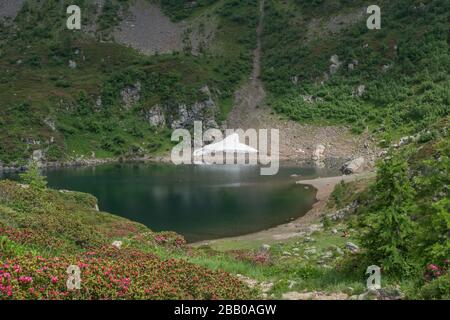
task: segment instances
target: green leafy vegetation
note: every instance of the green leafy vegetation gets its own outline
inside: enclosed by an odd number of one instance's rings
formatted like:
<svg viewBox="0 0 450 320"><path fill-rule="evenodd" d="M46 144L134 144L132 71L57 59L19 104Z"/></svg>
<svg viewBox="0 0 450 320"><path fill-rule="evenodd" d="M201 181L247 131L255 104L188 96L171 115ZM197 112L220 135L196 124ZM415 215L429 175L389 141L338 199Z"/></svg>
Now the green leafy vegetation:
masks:
<svg viewBox="0 0 450 320"><path fill-rule="evenodd" d="M19 166L27 163L33 151L39 149L43 150L47 161L71 161L83 158L117 158L138 157L143 155L166 153L171 146L168 128L153 128L144 115L155 105L163 105L168 127L179 105L191 105L204 97L200 89L206 85L210 88L213 98L221 110L217 115L217 120L225 120L234 91L242 80L247 77L251 69L251 52L255 43L254 27L256 22L257 2L223 1L213 7L205 6L209 16L217 17L218 31L213 44L198 57L188 52L146 56L134 50L107 40L115 26L120 22L118 12L128 12L129 1L108 0L99 12L92 0L76 1L83 13L83 25L97 25L98 29L95 35L65 29L66 14L64 5L51 0L40 6L36 1L28 1L15 20L13 25L5 25L0 32L0 147L0 159L4 164ZM124 106L122 91L140 84L139 99L128 108Z"/></svg>
<svg viewBox="0 0 450 320"><path fill-rule="evenodd" d="M359 222L362 229L361 243L367 249L366 256L367 260L382 265L385 270L399 277L405 277L409 275L419 277L427 265L431 264L443 268L450 254L450 242L448 238L448 232L450 215L448 195L448 189L450 180L449 171L449 140L445 130L445 136L434 139L425 143L413 144L396 153L380 163L376 181L373 186L369 188L366 205L361 208Z"/></svg>
<svg viewBox="0 0 450 320"><path fill-rule="evenodd" d="M36 162L32 162L28 169L25 173L20 174L20 177L21 181L33 188L39 189L43 189L47 186L47 182L45 177L41 175L38 168L38 164Z"/></svg>
<svg viewBox="0 0 450 320"><path fill-rule="evenodd" d="M141 225L107 213L95 211L96 199L90 195L74 192L37 188L8 181L0 181L0 299L242 299L255 297L254 293L237 279L222 271L213 271L188 262L184 259L160 258L157 254L163 251L176 257L176 252L184 252L185 240L180 236L171 232L155 233ZM68 276L66 270L71 264L80 267L82 283L80 290L68 290L66 284ZM119 249L111 245L115 241L123 241L123 247Z"/></svg>
<svg viewBox="0 0 450 320"><path fill-rule="evenodd" d="M380 139L391 139L401 134L418 132L449 114L449 55L447 38L448 24L446 12L450 10L448 2L439 0L424 1L421 6L412 0L394 1L384 1L377 3L382 9L382 26L380 30L368 30L366 25L367 14L357 15L367 4L360 1L350 3L346 1L284 1L268 0L266 8L267 16L263 40L263 79L271 96L271 105L278 111L297 121L317 123L336 123L350 126L356 134L367 129L377 133ZM330 58L337 54L339 65L335 74L330 75ZM340 25L333 20L344 16ZM359 86L364 86L362 92L357 92ZM307 95L313 99L304 99Z"/></svg>
<svg viewBox="0 0 450 320"><path fill-rule="evenodd" d="M29 170L20 176L24 184L0 180L0 299L242 299L258 297L262 290L248 288L233 275L240 274L262 283L272 283L266 297L280 298L288 291L357 295L365 291L366 267L373 264L381 266L383 288L400 288L410 299L450 299L450 281L448 261L450 255L449 140L447 131L450 101L450 56L448 48L448 15L450 4L444 0L409 1L379 1L382 12L382 30L366 29L365 1L329 0L266 0L262 50L262 77L270 105L278 112L300 123L348 125L355 134L370 132L382 148L389 148L402 135L413 135L406 144L392 148L378 161L376 178L372 180L338 184L323 214L352 207L356 211L337 221L325 215L322 229L285 241L273 241L268 249L261 250L261 241L219 241L211 246L187 247L183 238L172 232L156 233L137 223L97 210L97 201L93 196L77 192L50 190L34 162L28 162L34 151L43 150L46 161L69 161L91 158L130 158L165 153L171 148L169 127L152 128L145 115L154 105L163 106L166 118L173 119L180 104L190 105L204 98L201 88L207 84L220 110L216 120L223 121L232 107L234 91L250 75L258 15L258 0L201 0L187 3L181 0L160 0L163 10L173 21L189 23L196 19L212 19L218 23L214 42L195 56L186 48L181 52L148 56L114 42L111 34L129 8L130 0L107 0L100 11L96 11L94 1L27 1L14 22L0 27L0 166L28 164ZM77 3L86 14L85 22L97 26L96 33L69 32L65 27L65 6ZM74 263L82 269L84 279L81 291L68 291L66 287L66 268ZM139 98L125 104L123 94L138 89ZM352 253L346 246L349 240L360 248ZM112 246L113 241L121 241L122 249Z"/></svg>
<svg viewBox="0 0 450 320"><path fill-rule="evenodd" d="M207 7L218 2L220 0L203 0L192 2L187 2L183 0L160 0L161 6L165 13L174 20L177 21L185 19L189 17L195 13L201 10L202 8Z"/></svg>
<svg viewBox="0 0 450 320"><path fill-rule="evenodd" d="M341 264L343 271L361 273L370 265L377 265L381 267L383 277L388 276L393 283L398 283L411 298L440 299L447 297L450 291L448 284L448 259L450 255L450 242L448 236L450 213L448 190L450 181L449 170L449 140L447 130L447 121L435 126L435 138L425 142L418 141L396 150L392 150L384 159L379 162L376 180L370 183L368 188L361 189L353 184L339 184L330 198L339 208L355 201L358 205L355 213L346 220L348 227L354 229L356 241L363 248L360 252ZM360 189L359 193L354 193L355 189Z"/></svg>

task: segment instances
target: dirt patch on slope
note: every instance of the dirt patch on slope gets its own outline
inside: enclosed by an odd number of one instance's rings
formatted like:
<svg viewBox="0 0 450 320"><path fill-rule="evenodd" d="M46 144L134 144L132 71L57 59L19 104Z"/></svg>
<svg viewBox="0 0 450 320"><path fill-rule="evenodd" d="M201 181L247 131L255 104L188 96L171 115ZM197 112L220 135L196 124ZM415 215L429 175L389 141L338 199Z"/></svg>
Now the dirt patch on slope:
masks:
<svg viewBox="0 0 450 320"><path fill-rule="evenodd" d="M10 18L14 19L15 18L22 7L25 1L26 0L1 0L0 3L0 19L5 18Z"/></svg>
<svg viewBox="0 0 450 320"><path fill-rule="evenodd" d="M113 33L113 36L116 41L136 49L146 54L165 53L186 50L195 55L200 53L202 49L208 47L215 35L216 27L216 22L211 18L207 18L202 15L191 21L174 22L162 12L161 8L157 4L142 0L136 0L125 14L120 24Z"/></svg>
<svg viewBox="0 0 450 320"><path fill-rule="evenodd" d="M180 51L183 47L183 34L185 29L185 25L181 23L174 23L166 16L162 12L158 5L141 0L137 0L130 8L129 13L124 18L117 29L113 33L114 38L118 42L132 47L141 51L146 54L165 53L173 51Z"/></svg>
<svg viewBox="0 0 450 320"><path fill-rule="evenodd" d="M338 33L347 27L354 24L359 22L365 17L366 11L366 7L360 8L348 13L339 14L332 17L328 19L322 18L313 18L309 23L307 29L307 40L311 40L315 38L323 37L324 34L333 34Z"/></svg>

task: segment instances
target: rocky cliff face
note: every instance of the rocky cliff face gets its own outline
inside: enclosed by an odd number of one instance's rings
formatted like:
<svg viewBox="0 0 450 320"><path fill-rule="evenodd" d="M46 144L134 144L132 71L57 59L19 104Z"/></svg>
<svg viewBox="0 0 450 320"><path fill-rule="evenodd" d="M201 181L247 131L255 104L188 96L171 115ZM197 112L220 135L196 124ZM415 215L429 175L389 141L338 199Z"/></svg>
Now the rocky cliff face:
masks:
<svg viewBox="0 0 450 320"><path fill-rule="evenodd" d="M217 128L218 125L215 119L215 115L217 114L219 109L212 98L210 91L208 86L204 86L201 90L203 94L206 98L202 101L198 101L191 105L182 104L178 106L175 114L171 117L170 122L170 127L173 129L191 127L194 123L194 121L202 121L205 129L212 128Z"/></svg>
<svg viewBox="0 0 450 320"><path fill-rule="evenodd" d="M172 129L185 128L191 127L195 121L202 121L205 129L210 128L219 128L216 119L219 109L212 97L209 87L206 85L200 89L200 93L205 98L190 104L182 103L175 106L161 104L157 104L149 108L143 108L142 115L151 126L159 128L168 127ZM142 85L138 80L134 85L126 86L120 93L122 100L122 106L125 110L129 110L134 106L141 102L141 95Z"/></svg>
<svg viewBox="0 0 450 320"><path fill-rule="evenodd" d="M200 90L205 97L205 99L196 102L192 104L180 104L176 106L162 105L158 104L153 106L147 110L143 110L142 114L151 126L162 128L166 126L172 129L189 128L194 125L194 121L202 121L204 129L213 128L218 128L218 125L216 121L216 116L220 110L212 98L211 93L208 86L206 85Z"/></svg>

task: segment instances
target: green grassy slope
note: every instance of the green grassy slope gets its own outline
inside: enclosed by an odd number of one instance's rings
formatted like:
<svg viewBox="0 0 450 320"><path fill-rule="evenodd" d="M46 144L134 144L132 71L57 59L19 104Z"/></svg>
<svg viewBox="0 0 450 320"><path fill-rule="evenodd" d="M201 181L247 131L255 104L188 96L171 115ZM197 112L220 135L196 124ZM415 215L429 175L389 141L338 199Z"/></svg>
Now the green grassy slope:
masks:
<svg viewBox="0 0 450 320"><path fill-rule="evenodd" d="M240 299L254 297L254 293L234 277L223 271L213 271L188 262L185 258L172 259L177 256L186 256L185 242L181 236L170 232L155 233L140 224L103 212L95 211L96 199L89 195L75 192L41 189L25 186L21 186L14 182L2 181L0 185L0 299ZM66 271L71 264L81 268L81 290L71 290L66 287L68 277ZM118 249L112 246L113 241L122 241L122 247Z"/></svg>
<svg viewBox="0 0 450 320"><path fill-rule="evenodd" d="M202 98L201 87L208 85L216 102L222 110L218 120L225 119L234 90L250 71L256 13L256 2L222 1L210 7L199 7L193 11L210 10L209 15L218 17L218 32L212 48L197 57L186 53L177 53L153 56L145 56L132 49L103 40L108 39L112 28L118 24L118 13L126 11L130 1L107 1L102 12L95 15L93 1L75 1L86 14L83 24L96 22L99 28L95 37L76 31L70 31L65 28L66 16L65 5L75 3L48 1L41 5L34 1L29 1L15 20L15 24L1 29L0 40L0 160L7 164L25 164L34 149L44 149L48 161L69 160L82 156L90 157L93 151L97 157L133 156L167 151L169 147L169 132L164 129L151 128L142 113L157 104L163 105L169 118L179 104L190 104ZM139 81L142 86L139 103L129 110L123 109L120 93L125 87L134 85ZM166 12L175 14L177 6L164 6ZM74 69L69 68L69 61L74 61L78 66ZM101 108L96 104L101 99Z"/></svg>
<svg viewBox="0 0 450 320"><path fill-rule="evenodd" d="M271 96L271 103L276 110L298 121L318 123L336 123L348 125L356 132L361 132L367 128L377 133L380 139L391 140L401 134L416 132L448 115L450 102L449 82L450 58L448 47L448 13L450 9L448 1L435 0L423 1L404 0L400 1L381 1L377 3L381 9L381 30L367 30L366 23L367 15L364 9L371 4L366 1L343 1L328 0L320 1L268 0L266 6L267 16L263 39L263 79ZM330 58L336 54L342 64L336 73L322 83L326 71L329 75ZM365 92L359 97L351 96L360 84L365 86ZM362 9L364 12L361 19L349 23ZM303 96L312 96L314 103L304 101ZM354 67L353 71L347 66L352 63ZM296 76L297 82L291 81Z"/></svg>
<svg viewBox="0 0 450 320"><path fill-rule="evenodd" d="M0 181L0 275L9 274L1 278L0 299L100 299L131 299L226 298L233 299L255 297L263 291L267 298L280 298L287 292L307 292L328 297L355 298L366 291L366 266L375 264L381 267L383 288L385 293L397 294L398 288L409 299L448 299L450 292L448 265L450 242L447 235L450 221L448 194L449 181L449 142L446 121L434 127L436 135L417 140L398 149L393 148L385 158L379 162L377 177L368 181L359 181L339 185L333 193L324 213L323 226L310 234L272 243L268 250L261 250L261 240L232 244L224 240L220 246L187 247L182 237L172 232L156 233L137 223L95 209L97 200L89 195L76 192L54 190L24 185L9 181ZM66 275L65 270L69 264L81 265L83 274L82 291L68 291L65 286ZM330 219L328 214L346 207L351 203L357 203L356 210L336 221ZM254 290L250 290L228 273L243 275L256 283ZM354 254L345 248L349 240L361 248ZM122 249L117 249L112 246L113 241L122 241Z"/></svg>

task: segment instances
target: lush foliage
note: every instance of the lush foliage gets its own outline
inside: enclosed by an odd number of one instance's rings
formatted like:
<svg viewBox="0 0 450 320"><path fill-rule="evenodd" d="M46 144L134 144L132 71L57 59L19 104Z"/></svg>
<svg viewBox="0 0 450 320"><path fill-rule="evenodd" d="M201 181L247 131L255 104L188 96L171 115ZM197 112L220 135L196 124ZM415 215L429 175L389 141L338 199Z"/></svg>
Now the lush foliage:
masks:
<svg viewBox="0 0 450 320"><path fill-rule="evenodd" d="M218 0L201 0L193 2L187 3L183 0L160 0L160 3L165 13L173 19L177 21L187 18L203 8L218 2Z"/></svg>
<svg viewBox="0 0 450 320"><path fill-rule="evenodd" d="M254 296L250 290L236 278L220 270L213 271L188 262L184 259L161 258L154 253L166 252L173 256L175 252L183 252L185 243L182 237L172 232L154 233L143 226L125 219L94 210L96 199L89 195L73 192L34 188L3 180L0 184L0 299L238 299L250 298ZM81 289L72 291L67 288L66 283L68 278L67 269L71 265L77 265L81 270ZM122 240L123 246L119 249L111 245L113 241Z"/></svg>
<svg viewBox="0 0 450 320"><path fill-rule="evenodd" d="M38 165L36 162L32 162L29 166L27 171L24 173L20 174L21 181L33 188L42 189L46 187L47 183L46 178L42 175L41 175L39 170Z"/></svg>
<svg viewBox="0 0 450 320"><path fill-rule="evenodd" d="M46 258L39 256L22 256L4 260L0 265L0 298L17 299L223 299L250 298L251 295L246 287L236 279L223 272L211 271L182 260L169 259L163 261L153 254L131 249L117 249L109 247L91 251L75 256L61 256L50 258ZM68 278L67 269L69 265L77 265L81 271L81 290L68 290L66 284Z"/></svg>
<svg viewBox="0 0 450 320"><path fill-rule="evenodd" d="M189 50L170 54L146 56L134 50L111 41L111 33L119 22L119 17L127 13L131 1L121 0L107 0L99 12L93 0L65 1L67 5L78 4L83 12L83 27L97 25L96 34L66 30L65 24L66 7L57 1L47 1L42 4L32 0L27 2L13 23L4 24L0 30L0 141L0 161L7 165L25 165L35 149L42 149L47 161L71 161L83 158L127 158L167 152L171 146L167 128L153 128L145 117L146 112L155 105L163 106L168 126L179 104L191 105L204 97L200 91L203 86L208 85L214 99L221 110L217 115L218 120L224 120L230 107L234 91L242 80L251 72L251 53L255 43L256 1L225 1L213 6L211 1L201 1L196 4L206 10L203 19L216 18L218 31L211 46L196 57ZM140 100L129 109L124 107L121 95L122 90L136 85L141 84ZM164 2L171 13L174 6L178 8L184 1ZM77 65L70 69L69 63Z"/></svg>
<svg viewBox="0 0 450 320"><path fill-rule="evenodd" d="M447 37L448 25L446 12L450 10L448 1L437 0L423 1L421 6L412 0L377 2L382 11L382 29L369 31L366 26L367 15L358 15L367 3L359 1L350 3L346 1L290 1L282 2L273 0L267 2L267 20L264 33L263 78L272 98L271 103L276 110L297 121L338 123L351 126L354 132L361 133L367 128L377 133L381 139L390 140L398 134L419 131L449 114L449 79L450 60ZM330 74L330 58L337 54L340 64L335 74ZM357 87L364 85L364 92L358 95Z"/></svg>
<svg viewBox="0 0 450 320"><path fill-rule="evenodd" d="M361 200L365 205L358 209L358 225L361 229L361 243L365 249L363 260L367 263L377 264L381 266L385 272L395 275L400 278L412 278L430 281L447 274L448 260L450 256L450 241L448 233L450 225L450 204L448 194L450 179L450 173L449 151L450 141L444 128L442 132L443 136L424 143L413 144L399 151L394 152L379 164L376 182L366 192Z"/></svg>

